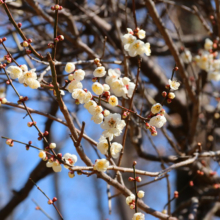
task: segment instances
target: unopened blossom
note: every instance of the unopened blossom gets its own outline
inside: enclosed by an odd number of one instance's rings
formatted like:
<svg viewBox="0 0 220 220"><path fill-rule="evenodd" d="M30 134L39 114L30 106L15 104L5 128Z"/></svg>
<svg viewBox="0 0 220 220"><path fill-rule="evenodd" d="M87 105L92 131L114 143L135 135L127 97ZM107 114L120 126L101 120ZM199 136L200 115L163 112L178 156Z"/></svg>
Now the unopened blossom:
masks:
<svg viewBox="0 0 220 220"><path fill-rule="evenodd" d="M151 111L154 115L155 114L161 111L162 107L163 106L159 103L154 104L151 108Z"/></svg>
<svg viewBox="0 0 220 220"><path fill-rule="evenodd" d="M129 195L131 196L126 197L126 204L129 205L134 201L135 201L135 195L133 194Z"/></svg>
<svg viewBox="0 0 220 220"><path fill-rule="evenodd" d="M97 67L94 71L93 73L94 77L102 77L106 75L106 71L104 66L100 66L102 67Z"/></svg>
<svg viewBox="0 0 220 220"><path fill-rule="evenodd" d="M145 220L145 217L143 213L138 212L134 214L132 220Z"/></svg>
<svg viewBox="0 0 220 220"><path fill-rule="evenodd" d="M97 124L101 124L102 123L104 118L103 114L100 113L100 114L93 115L91 119L92 120Z"/></svg>
<svg viewBox="0 0 220 220"><path fill-rule="evenodd" d="M208 74L208 80L219 81L220 81L220 72L218 71L210 71Z"/></svg>
<svg viewBox="0 0 220 220"><path fill-rule="evenodd" d="M83 87L82 83L75 80L73 80L68 84L67 89L67 90L71 93L74 91L74 89L82 89Z"/></svg>
<svg viewBox="0 0 220 220"><path fill-rule="evenodd" d="M51 149L55 149L56 147L56 143L50 143L49 148Z"/></svg>
<svg viewBox="0 0 220 220"><path fill-rule="evenodd" d="M175 98L175 94L173 92L169 92L168 95L169 100L170 99L174 99Z"/></svg>
<svg viewBox="0 0 220 220"><path fill-rule="evenodd" d="M110 105L114 107L118 105L118 98L117 97L112 95L112 96L109 97L108 101Z"/></svg>
<svg viewBox="0 0 220 220"><path fill-rule="evenodd" d="M62 157L63 162L64 160L66 164L70 165L68 166L66 165L63 166L68 169L69 167L69 166L74 166L74 165L77 161L77 156L73 154L67 153Z"/></svg>
<svg viewBox="0 0 220 220"><path fill-rule="evenodd" d="M209 39L207 39L209 38L205 39L205 43L204 46L205 50L211 50L213 46L213 42Z"/></svg>
<svg viewBox="0 0 220 220"><path fill-rule="evenodd" d="M121 115L117 113L113 113L115 114L109 114L106 118L105 116L105 121L101 124L101 128L105 130L103 133L104 134L108 133L107 132L111 133L116 136L119 136L122 132L122 131L126 124L124 120L121 120Z"/></svg>
<svg viewBox="0 0 220 220"><path fill-rule="evenodd" d="M155 127L160 128L166 123L166 117L165 119L164 115L161 115L159 114L155 116L150 119L149 123L150 125Z"/></svg>
<svg viewBox="0 0 220 220"><path fill-rule="evenodd" d="M8 67L6 71L9 73L11 78L14 79L19 78L23 73L22 69L20 67L16 66L11 66L9 67Z"/></svg>
<svg viewBox="0 0 220 220"><path fill-rule="evenodd" d="M188 50L183 51L180 55L180 56L184 63L189 64L192 60L192 56L190 51Z"/></svg>
<svg viewBox="0 0 220 220"><path fill-rule="evenodd" d="M54 172L61 172L62 168L60 163L56 160L51 162L49 160L46 164L46 165L48 168L52 168Z"/></svg>
<svg viewBox="0 0 220 220"><path fill-rule="evenodd" d="M72 62L68 62L65 67L65 71L68 73L72 73L75 69L75 64Z"/></svg>
<svg viewBox="0 0 220 220"><path fill-rule="evenodd" d="M96 83L93 83L92 88L93 92L97 95L101 95L104 91L104 87L102 86L103 85L98 82L94 82Z"/></svg>
<svg viewBox="0 0 220 220"><path fill-rule="evenodd" d="M1 98L1 99L0 103L5 104L7 103L7 99L5 98Z"/></svg>
<svg viewBox="0 0 220 220"><path fill-rule="evenodd" d="M95 170L99 171L100 172L104 172L108 169L109 165L109 161L105 159L97 159L93 168Z"/></svg>
<svg viewBox="0 0 220 220"><path fill-rule="evenodd" d="M103 114L105 118L106 117L110 114L110 111L108 110L104 110Z"/></svg>
<svg viewBox="0 0 220 220"><path fill-rule="evenodd" d="M170 87L170 89L174 90L178 90L180 85L180 83L174 80L170 80L169 78L168 82Z"/></svg>
<svg viewBox="0 0 220 220"><path fill-rule="evenodd" d="M120 69L109 69L108 71L108 75L105 80L108 85L111 86L111 85L115 80L119 79L120 75L121 77L121 73Z"/></svg>
<svg viewBox="0 0 220 220"><path fill-rule="evenodd" d="M75 177L75 176L74 172L68 172L68 176L71 178Z"/></svg>
<svg viewBox="0 0 220 220"><path fill-rule="evenodd" d="M141 190L137 192L138 199L139 198L143 198L145 194L145 192Z"/></svg>
<svg viewBox="0 0 220 220"><path fill-rule="evenodd" d="M4 98L6 96L5 92L7 90L3 87L1 87L0 90L0 98Z"/></svg>
<svg viewBox="0 0 220 220"><path fill-rule="evenodd" d="M118 158L120 151L121 153L122 145L116 142L113 142L111 145L110 152L111 150L111 156L114 158Z"/></svg>

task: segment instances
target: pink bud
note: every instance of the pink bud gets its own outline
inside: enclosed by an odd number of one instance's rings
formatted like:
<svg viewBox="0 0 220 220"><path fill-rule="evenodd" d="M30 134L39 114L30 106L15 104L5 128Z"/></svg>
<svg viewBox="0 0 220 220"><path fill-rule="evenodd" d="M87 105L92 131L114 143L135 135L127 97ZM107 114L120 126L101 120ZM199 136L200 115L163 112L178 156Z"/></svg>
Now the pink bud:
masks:
<svg viewBox="0 0 220 220"><path fill-rule="evenodd" d="M130 181L134 181L134 178L133 177L129 177L128 180Z"/></svg>
<svg viewBox="0 0 220 220"><path fill-rule="evenodd" d="M6 36L5 38L4 36L2 39L3 42L7 40Z"/></svg>
<svg viewBox="0 0 220 220"><path fill-rule="evenodd" d="M57 198L55 196L53 199L53 202L56 202L57 200Z"/></svg>
<svg viewBox="0 0 220 220"><path fill-rule="evenodd" d="M162 94L163 97L166 97L167 96L167 92L165 91L163 91Z"/></svg>
<svg viewBox="0 0 220 220"><path fill-rule="evenodd" d="M20 29L22 25L22 24L23 23L18 22L20 23L17 24Z"/></svg>
<svg viewBox="0 0 220 220"><path fill-rule="evenodd" d="M141 177L137 177L134 179L138 182L141 182L142 181Z"/></svg>
<svg viewBox="0 0 220 220"><path fill-rule="evenodd" d="M52 200L48 200L48 203L49 205L54 203L53 202Z"/></svg>

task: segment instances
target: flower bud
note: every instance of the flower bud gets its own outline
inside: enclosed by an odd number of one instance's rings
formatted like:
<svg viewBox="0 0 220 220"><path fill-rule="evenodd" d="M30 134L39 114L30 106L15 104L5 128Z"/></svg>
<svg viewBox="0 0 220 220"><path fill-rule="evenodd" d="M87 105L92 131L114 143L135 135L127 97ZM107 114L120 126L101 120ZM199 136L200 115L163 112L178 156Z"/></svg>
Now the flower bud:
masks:
<svg viewBox="0 0 220 220"><path fill-rule="evenodd" d="M61 6L60 5L59 10L62 10L64 8Z"/></svg>
<svg viewBox="0 0 220 220"><path fill-rule="evenodd" d="M165 87L166 89L170 89L170 85L168 83Z"/></svg>
<svg viewBox="0 0 220 220"><path fill-rule="evenodd" d="M174 194L174 198L178 198L179 196L179 195L178 191L175 191Z"/></svg>
<svg viewBox="0 0 220 220"><path fill-rule="evenodd" d="M57 156L58 158L62 159L62 153L58 153Z"/></svg>
<svg viewBox="0 0 220 220"><path fill-rule="evenodd" d="M93 79L92 77L92 82L96 82L97 80L97 78L95 76Z"/></svg>
<svg viewBox="0 0 220 220"><path fill-rule="evenodd" d="M141 182L142 181L141 177L137 177L134 179L138 182Z"/></svg>
<svg viewBox="0 0 220 220"><path fill-rule="evenodd" d="M71 172L68 172L68 176L71 178L75 177L75 175L73 171L69 171Z"/></svg>
<svg viewBox="0 0 220 220"><path fill-rule="evenodd" d="M58 4L54 6L55 10L59 10L60 6Z"/></svg>
<svg viewBox="0 0 220 220"><path fill-rule="evenodd" d="M18 22L20 23L17 24L20 29L22 25L22 24L23 23Z"/></svg>
<svg viewBox="0 0 220 220"><path fill-rule="evenodd" d="M72 81L73 79L74 81L74 74L69 74L68 76L68 80Z"/></svg>
<svg viewBox="0 0 220 220"><path fill-rule="evenodd" d="M54 48L54 44L52 43L48 43L47 47L50 48Z"/></svg>
<svg viewBox="0 0 220 220"><path fill-rule="evenodd" d="M55 202L57 201L57 198L55 196L52 201Z"/></svg>
<svg viewBox="0 0 220 220"><path fill-rule="evenodd" d="M129 177L128 180L132 182L133 180L134 182L134 178L133 177Z"/></svg>
<svg viewBox="0 0 220 220"><path fill-rule="evenodd" d="M146 128L146 129L150 129L150 124L148 123L145 124Z"/></svg>
<svg viewBox="0 0 220 220"><path fill-rule="evenodd" d="M7 40L6 36L5 38L4 36L2 39L3 42Z"/></svg>
<svg viewBox="0 0 220 220"><path fill-rule="evenodd" d="M0 43L1 45L3 41L0 37Z"/></svg>
<svg viewBox="0 0 220 220"><path fill-rule="evenodd" d="M49 205L54 203L53 202L52 200L48 200L48 203Z"/></svg>
<svg viewBox="0 0 220 220"><path fill-rule="evenodd" d="M137 163L137 161L133 161L133 162L134 167Z"/></svg>
<svg viewBox="0 0 220 220"><path fill-rule="evenodd" d="M168 95L169 100L170 99L174 99L175 98L175 94L173 92L169 92Z"/></svg>
<svg viewBox="0 0 220 220"><path fill-rule="evenodd" d="M54 42L59 42L59 39L58 38L54 38Z"/></svg>
<svg viewBox="0 0 220 220"><path fill-rule="evenodd" d="M167 92L165 91L163 91L162 94L163 97L166 97L167 96Z"/></svg>
<svg viewBox="0 0 220 220"><path fill-rule="evenodd" d="M172 101L173 100L168 98L167 101L167 102L169 105Z"/></svg>
<svg viewBox="0 0 220 220"><path fill-rule="evenodd" d="M55 9L54 5L53 7L52 5L51 10L54 11Z"/></svg>
<svg viewBox="0 0 220 220"><path fill-rule="evenodd" d="M60 40L58 41L63 41L64 40L64 36L63 35L59 35L57 38Z"/></svg>
<svg viewBox="0 0 220 220"><path fill-rule="evenodd" d="M11 147L15 144L14 143L12 139L8 139L5 141L7 142L5 143Z"/></svg>
<svg viewBox="0 0 220 220"><path fill-rule="evenodd" d="M194 184L193 181L190 181L189 184L191 187L195 185Z"/></svg>
<svg viewBox="0 0 220 220"><path fill-rule="evenodd" d="M22 45L20 46L27 47L29 46L29 44L27 41L23 41Z"/></svg>
<svg viewBox="0 0 220 220"><path fill-rule="evenodd" d="M49 135L49 132L47 131L45 131L43 135L45 136Z"/></svg>
<svg viewBox="0 0 220 220"><path fill-rule="evenodd" d="M163 214L167 214L167 210L165 209L163 209L162 212Z"/></svg>
<svg viewBox="0 0 220 220"><path fill-rule="evenodd" d="M94 61L95 65L96 64L100 63L100 59L99 58L95 58Z"/></svg>
<svg viewBox="0 0 220 220"><path fill-rule="evenodd" d="M28 39L28 43L32 43L33 42L32 39Z"/></svg>
<svg viewBox="0 0 220 220"><path fill-rule="evenodd" d="M133 203L132 204L131 203L129 207L131 208L129 209L135 209L135 204Z"/></svg>
<svg viewBox="0 0 220 220"><path fill-rule="evenodd" d="M6 98L2 98L1 101L2 104L6 104L7 103L7 99Z"/></svg>
<svg viewBox="0 0 220 220"><path fill-rule="evenodd" d="M50 143L49 148L52 149L56 148L56 143Z"/></svg>
<svg viewBox="0 0 220 220"><path fill-rule="evenodd" d="M141 190L137 192L138 199L139 198L143 198L145 194L145 192Z"/></svg>

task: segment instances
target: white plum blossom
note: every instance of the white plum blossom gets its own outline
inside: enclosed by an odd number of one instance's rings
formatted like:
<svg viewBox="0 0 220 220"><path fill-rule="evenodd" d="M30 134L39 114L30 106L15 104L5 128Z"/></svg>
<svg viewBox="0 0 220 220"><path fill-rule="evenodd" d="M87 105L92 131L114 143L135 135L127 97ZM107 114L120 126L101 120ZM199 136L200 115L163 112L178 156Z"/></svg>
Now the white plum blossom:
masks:
<svg viewBox="0 0 220 220"><path fill-rule="evenodd" d="M168 81L170 88L170 89L174 90L178 90L179 89L180 83L174 80L169 79Z"/></svg>
<svg viewBox="0 0 220 220"><path fill-rule="evenodd" d="M190 51L188 50L183 51L180 55L180 56L184 63L189 64L192 60L192 56Z"/></svg>
<svg viewBox="0 0 220 220"><path fill-rule="evenodd" d="M84 106L88 111L91 106L96 107L97 105L97 103L95 101L91 100L89 101L85 104L84 105Z"/></svg>
<svg viewBox="0 0 220 220"><path fill-rule="evenodd" d="M62 160L67 164L69 165L64 165L65 168L69 169L69 166L74 166L74 165L77 161L77 156L73 154L67 153L62 157Z"/></svg>
<svg viewBox="0 0 220 220"><path fill-rule="evenodd" d="M107 117L110 113L110 111L105 109L103 113L104 117Z"/></svg>
<svg viewBox="0 0 220 220"><path fill-rule="evenodd" d="M120 69L109 69L108 71L108 75L105 80L107 84L111 87L111 85L115 80L119 79L119 78L121 75L121 73Z"/></svg>
<svg viewBox="0 0 220 220"><path fill-rule="evenodd" d="M97 95L101 95L104 91L104 87L102 86L103 85L98 82L94 82L96 83L93 83L92 88L93 92Z"/></svg>
<svg viewBox="0 0 220 220"><path fill-rule="evenodd" d="M117 97L112 95L113 96L110 96L108 101L110 105L114 107L118 105L118 98Z"/></svg>
<svg viewBox="0 0 220 220"><path fill-rule="evenodd" d="M205 43L204 46L205 50L211 50L213 46L213 42L209 39L207 39L209 38L205 39Z"/></svg>
<svg viewBox="0 0 220 220"><path fill-rule="evenodd" d="M212 71L208 73L208 80L219 81L220 81L220 72L218 71Z"/></svg>
<svg viewBox="0 0 220 220"><path fill-rule="evenodd" d="M94 77L102 77L106 75L106 72L105 67L101 66L102 67L97 67L94 71L93 73Z"/></svg>
<svg viewBox="0 0 220 220"><path fill-rule="evenodd" d="M43 150L39 152L38 156L42 159L44 160L47 156L45 150L44 152Z"/></svg>
<svg viewBox="0 0 220 220"><path fill-rule="evenodd" d="M121 39L122 39L122 42L124 46L124 49L127 51L129 51L129 48L132 43L136 41L137 38L131 34L129 33L124 35L123 35Z"/></svg>
<svg viewBox="0 0 220 220"><path fill-rule="evenodd" d="M166 119L163 115L158 114L158 115L155 116L151 118L149 122L150 126L154 126L155 127L160 128L165 124L167 120Z"/></svg>
<svg viewBox="0 0 220 220"><path fill-rule="evenodd" d="M150 56L151 52L150 48L150 44L148 43L144 43L144 42L140 40L137 40L135 41L129 46L128 51L129 56L134 57L138 55L140 55L147 54L145 55Z"/></svg>
<svg viewBox="0 0 220 220"><path fill-rule="evenodd" d="M127 91L127 90L122 80L120 79L122 78L118 79L111 83L111 88L113 93L118 97L126 97Z"/></svg>
<svg viewBox="0 0 220 220"><path fill-rule="evenodd" d="M29 70L28 69L27 65L23 64L24 65L20 65L20 67L24 73L25 72Z"/></svg>
<svg viewBox="0 0 220 220"><path fill-rule="evenodd" d="M9 73L11 78L13 79L20 78L18 77L22 76L23 72L21 68L17 66L11 66L7 68L7 72Z"/></svg>
<svg viewBox="0 0 220 220"><path fill-rule="evenodd" d="M119 154L120 153L122 149L122 145L116 142L113 142L111 145L110 152L111 150L111 156L114 158L118 158Z"/></svg>
<svg viewBox="0 0 220 220"><path fill-rule="evenodd" d="M82 83L75 80L73 80L68 84L67 89L71 94L75 89L82 89L83 87Z"/></svg>
<svg viewBox="0 0 220 220"><path fill-rule="evenodd" d="M108 142L106 138L102 136L102 138L100 138L100 140L98 144L97 145L97 149L104 155L108 154L108 149L109 147Z"/></svg>
<svg viewBox="0 0 220 220"><path fill-rule="evenodd" d="M99 171L100 172L104 172L108 169L109 165L109 161L105 159L97 159L93 168L95 170Z"/></svg>
<svg viewBox="0 0 220 220"><path fill-rule="evenodd" d="M162 105L159 103L154 104L151 108L151 111L154 115L155 114L161 111L162 109Z"/></svg>
<svg viewBox="0 0 220 220"><path fill-rule="evenodd" d="M110 90L110 86L107 84L103 84L104 92L109 91Z"/></svg>
<svg viewBox="0 0 220 220"><path fill-rule="evenodd" d="M103 110L102 106L98 105L94 106L95 105L91 105L88 109L89 113L93 115L96 115L100 114Z"/></svg>
<svg viewBox="0 0 220 220"><path fill-rule="evenodd" d="M84 90L80 89L74 89L72 95L73 98L78 100L80 104L87 103L84 101L88 99L85 98L87 98L86 96L86 92Z"/></svg>
<svg viewBox="0 0 220 220"><path fill-rule="evenodd" d="M205 51L201 51L201 54L196 56L195 56L194 60L199 68L204 70L206 71L210 71L212 70L213 58L214 58L213 54L208 53L210 52Z"/></svg>
<svg viewBox="0 0 220 220"><path fill-rule="evenodd" d="M97 124L101 124L102 123L104 118L103 114L95 114L97 115L93 115L91 119L92 120Z"/></svg>
<svg viewBox="0 0 220 220"><path fill-rule="evenodd" d="M33 89L36 89L40 87L40 83L37 80L37 78L36 69L32 69L30 70L29 70L25 72L23 72L21 76L18 78L19 82L20 83L24 84L28 86Z"/></svg>
<svg viewBox="0 0 220 220"><path fill-rule="evenodd" d="M109 133L113 134L115 136L119 136L122 132L122 131L126 124L124 120L121 120L121 115L117 113L111 114L113 113L109 114L107 117L106 116L104 121L101 125L101 128L105 130L103 133L104 136L106 136L108 132Z"/></svg>
<svg viewBox="0 0 220 220"><path fill-rule="evenodd" d="M65 67L65 71L68 73L72 73L75 69L75 64L72 62L68 62Z"/></svg>
<svg viewBox="0 0 220 220"><path fill-rule="evenodd" d="M135 201L135 195L133 194L129 195L131 196L126 197L126 204L129 205L133 202Z"/></svg>
<svg viewBox="0 0 220 220"><path fill-rule="evenodd" d="M145 217L143 213L138 212L134 214L132 220L145 220Z"/></svg>

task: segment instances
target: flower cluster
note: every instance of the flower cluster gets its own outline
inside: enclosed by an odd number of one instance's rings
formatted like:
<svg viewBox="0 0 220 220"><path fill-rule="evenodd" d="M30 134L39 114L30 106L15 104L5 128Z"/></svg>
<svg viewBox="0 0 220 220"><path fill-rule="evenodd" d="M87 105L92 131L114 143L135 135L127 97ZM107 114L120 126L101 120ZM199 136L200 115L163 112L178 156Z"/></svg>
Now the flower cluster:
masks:
<svg viewBox="0 0 220 220"><path fill-rule="evenodd" d="M115 94L118 97L122 97L126 99L129 98L131 98L134 91L135 85L128 77L125 77L121 78L121 71L118 69L109 69L108 71L108 75L106 78L106 83L110 86L111 92Z"/></svg>
<svg viewBox="0 0 220 220"><path fill-rule="evenodd" d="M42 160L47 161L46 165L48 168L52 168L54 172L61 172L62 169L61 164L63 163L65 168L67 169L71 169L71 168L77 161L77 156L73 154L67 153L62 157L62 155L61 153L57 154L57 158L55 158L55 156L48 154L47 155L47 151L41 150L38 155ZM49 146L50 149L52 149L56 148L56 144L55 143L51 143Z"/></svg>
<svg viewBox="0 0 220 220"><path fill-rule="evenodd" d="M142 55L145 54L148 56L150 56L151 52L149 43L145 43L139 39L144 39L146 34L147 33L143 30L138 28L133 31L132 29L128 28L127 29L128 33L122 36L122 42L124 46L124 49L128 52L129 56L134 57L138 55Z"/></svg>
<svg viewBox="0 0 220 220"><path fill-rule="evenodd" d="M103 136L101 136L100 140L99 138L99 143L97 145L98 151L99 149L101 153L105 155L108 155L108 151L110 147L110 149L110 153L113 158L117 158L118 157L120 152L121 152L122 146L122 145L116 142L110 143L110 146L109 145L107 140L108 139ZM111 140L113 139L109 139L109 143L110 141Z"/></svg>
<svg viewBox="0 0 220 220"><path fill-rule="evenodd" d="M207 39L205 40L204 49L199 52L200 53L193 58L190 52L191 51L185 50L180 56L183 61L183 62L188 64L192 62L192 59L195 63L199 68L208 72L208 80L219 81L220 81L220 59L217 58L218 53L213 51L217 46L216 42L211 41L210 39Z"/></svg>
<svg viewBox="0 0 220 220"><path fill-rule="evenodd" d="M36 69L34 69L28 70L28 67L25 65L21 65L20 67L16 66L11 66L7 68L7 72L9 73L11 78L14 79L18 78L19 83L21 83L25 85L26 86L28 86L33 89L36 89L40 87L40 84L38 80L37 79Z"/></svg>
<svg viewBox="0 0 220 220"><path fill-rule="evenodd" d="M126 204L130 206L129 207L132 209L135 209L135 195L133 194L129 195L131 196L126 197Z"/></svg>

